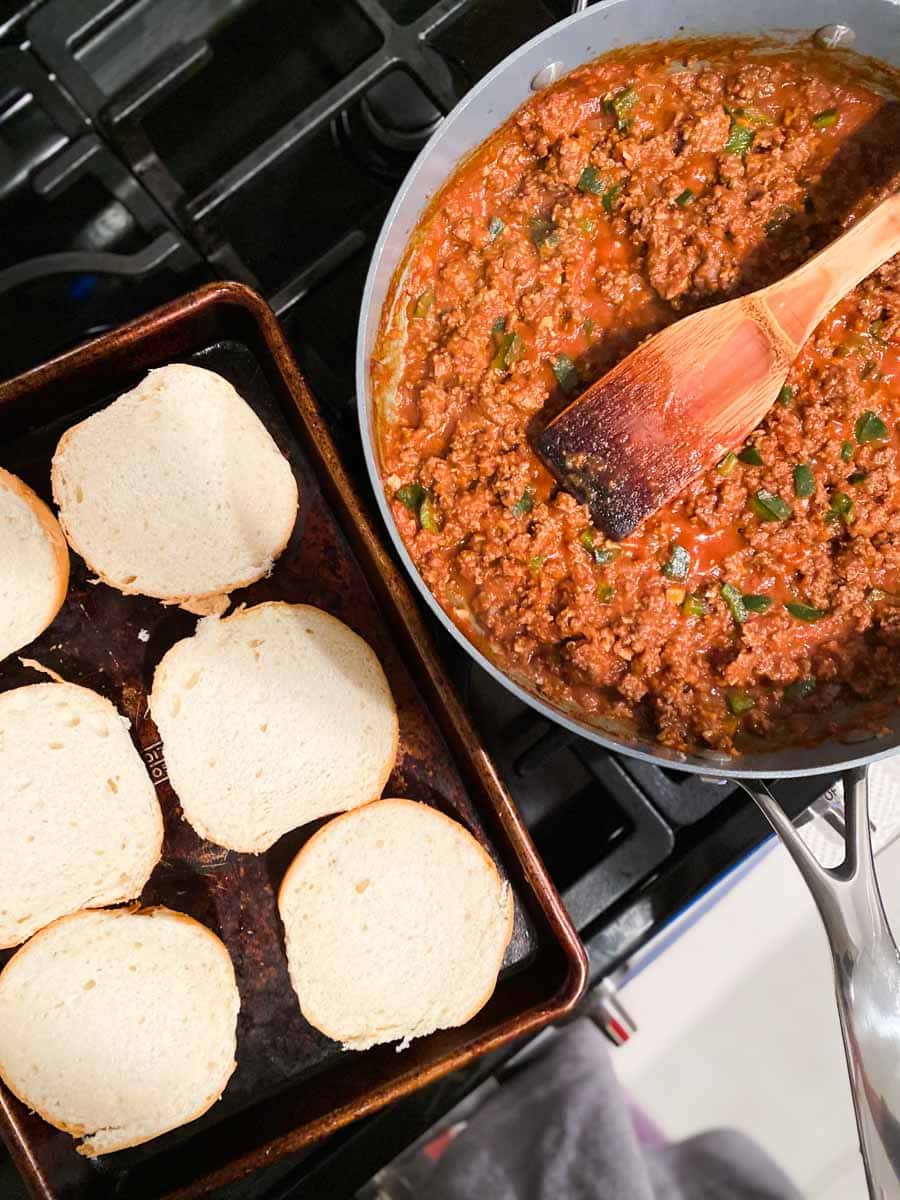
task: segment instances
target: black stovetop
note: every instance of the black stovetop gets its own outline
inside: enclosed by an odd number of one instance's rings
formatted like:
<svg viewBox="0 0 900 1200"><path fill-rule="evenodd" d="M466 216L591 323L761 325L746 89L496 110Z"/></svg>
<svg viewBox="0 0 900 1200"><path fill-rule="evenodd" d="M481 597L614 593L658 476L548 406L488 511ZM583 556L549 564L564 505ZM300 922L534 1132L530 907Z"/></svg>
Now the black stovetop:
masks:
<svg viewBox="0 0 900 1200"><path fill-rule="evenodd" d="M214 277L238 278L259 288L275 309L345 460L365 496L370 496L356 424L353 373L357 319L370 252L391 200L420 147L450 107L505 54L570 11L565 0L0 0L0 375L7 377ZM760 815L737 789L613 756L549 723L497 686L436 626L438 645L587 945L595 981L615 968L768 834ZM452 1077L333 1138L304 1158L281 1183L257 1179L229 1196L347 1196L496 1066L496 1058ZM796 780L781 801L792 815L806 807L828 783Z"/></svg>

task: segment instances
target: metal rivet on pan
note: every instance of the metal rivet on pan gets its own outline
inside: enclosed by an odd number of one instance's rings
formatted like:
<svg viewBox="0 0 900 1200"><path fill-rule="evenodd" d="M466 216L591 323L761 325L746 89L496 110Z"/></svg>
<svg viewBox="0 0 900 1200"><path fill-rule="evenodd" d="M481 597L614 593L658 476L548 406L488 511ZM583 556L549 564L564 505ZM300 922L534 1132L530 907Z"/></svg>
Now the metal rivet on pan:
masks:
<svg viewBox="0 0 900 1200"><path fill-rule="evenodd" d="M562 62L556 61L548 64L544 67L532 78L531 85L532 90L536 91L541 89L556 81L564 73L564 66Z"/></svg>
<svg viewBox="0 0 900 1200"><path fill-rule="evenodd" d="M846 25L838 23L821 27L814 32L813 39L816 45L828 49L840 47L848 47L854 44L856 37L854 30Z"/></svg>

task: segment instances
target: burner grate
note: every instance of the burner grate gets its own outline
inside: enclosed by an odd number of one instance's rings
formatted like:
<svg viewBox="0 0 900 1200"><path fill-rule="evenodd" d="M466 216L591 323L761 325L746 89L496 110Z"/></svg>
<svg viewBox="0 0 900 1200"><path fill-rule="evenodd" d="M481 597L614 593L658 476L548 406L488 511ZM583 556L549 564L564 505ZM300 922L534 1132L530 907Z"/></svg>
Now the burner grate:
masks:
<svg viewBox="0 0 900 1200"><path fill-rule="evenodd" d="M5 375L21 371L139 312L208 277L200 257L176 231L161 209L93 131L74 105L25 48L8 46L0 49L0 206L8 236L0 253L0 349Z"/></svg>
<svg viewBox="0 0 900 1200"><path fill-rule="evenodd" d="M340 424L352 425L354 329L365 262L395 191L424 141L465 91L513 47L567 13L567 0L517 0L513 14L506 0L314 0L299 6L291 0L46 0L25 21L32 54L56 77L115 155L123 161L180 235L220 275L257 285L281 317L298 333L297 352L321 403ZM337 296L349 302L337 312L331 306Z"/></svg>
<svg viewBox="0 0 900 1200"><path fill-rule="evenodd" d="M111 6L107 0L48 0L26 23L33 51L56 75L173 220L222 271L262 285L268 296L279 296L285 282L330 249L335 230L318 226L283 188L286 179L303 181L306 173L298 158L312 141L317 157L337 126L347 124L354 104L369 113L369 131L361 141L379 140L406 160L390 162L389 177L396 182L441 114L449 110L469 84L431 45L433 38L464 12L477 6L477 0L440 0L429 5L413 0L383 4L375 0L267 0L265 21L260 3L213 0L139 0ZM280 278L273 279L271 263L253 240L233 247L228 236L236 208L247 209L265 225L306 225L310 262L291 251ZM399 106L420 112L419 129L393 128L384 119ZM358 212L341 210L332 215L343 232L362 222ZM382 215L391 196L377 193L370 198ZM366 196L366 189L349 180L345 192ZM343 153L337 179L347 168L348 156ZM315 192L306 185L305 200Z"/></svg>
<svg viewBox="0 0 900 1200"><path fill-rule="evenodd" d="M517 802L570 914L581 932L589 927L668 858L674 848L674 835L651 801L623 769L618 760L586 740L556 727L526 706L481 669L473 665L465 670L465 694L468 706L485 735L489 751Z"/></svg>
<svg viewBox="0 0 900 1200"><path fill-rule="evenodd" d="M560 890L568 910L587 944L595 971L609 971L694 896L770 834L766 822L735 784L678 772L610 752L545 720L476 665L461 661L456 672L464 699ZM795 817L831 786L828 778L814 777L778 782L773 789L786 811Z"/></svg>

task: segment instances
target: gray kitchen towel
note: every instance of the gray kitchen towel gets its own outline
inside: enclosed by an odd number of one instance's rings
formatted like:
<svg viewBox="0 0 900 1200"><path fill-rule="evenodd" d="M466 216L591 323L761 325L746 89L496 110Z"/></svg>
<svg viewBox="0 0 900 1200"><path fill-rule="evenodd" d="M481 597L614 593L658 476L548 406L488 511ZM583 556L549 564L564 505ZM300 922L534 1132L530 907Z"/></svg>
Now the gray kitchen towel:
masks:
<svg viewBox="0 0 900 1200"><path fill-rule="evenodd" d="M675 1144L655 1139L639 1140L629 1103L615 1076L607 1041L592 1023L581 1019L554 1036L545 1052L530 1061L502 1084L473 1116L436 1164L426 1183L427 1200L651 1200L802 1200L801 1194L762 1149L738 1131L712 1131Z"/></svg>

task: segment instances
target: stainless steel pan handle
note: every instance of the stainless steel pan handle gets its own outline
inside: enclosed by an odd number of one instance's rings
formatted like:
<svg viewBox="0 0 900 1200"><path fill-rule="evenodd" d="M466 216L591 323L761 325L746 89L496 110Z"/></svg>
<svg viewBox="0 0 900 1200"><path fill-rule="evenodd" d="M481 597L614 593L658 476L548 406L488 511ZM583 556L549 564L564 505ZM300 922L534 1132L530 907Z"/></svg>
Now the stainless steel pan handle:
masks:
<svg viewBox="0 0 900 1200"><path fill-rule="evenodd" d="M869 828L867 767L859 767L844 772L845 860L839 867L825 868L814 857L764 784L751 780L735 780L753 798L784 843L805 880L817 906L828 937L834 964L836 995L860 1141L870 1196L879 1200L900 1200L900 955L885 914L877 882Z"/></svg>

